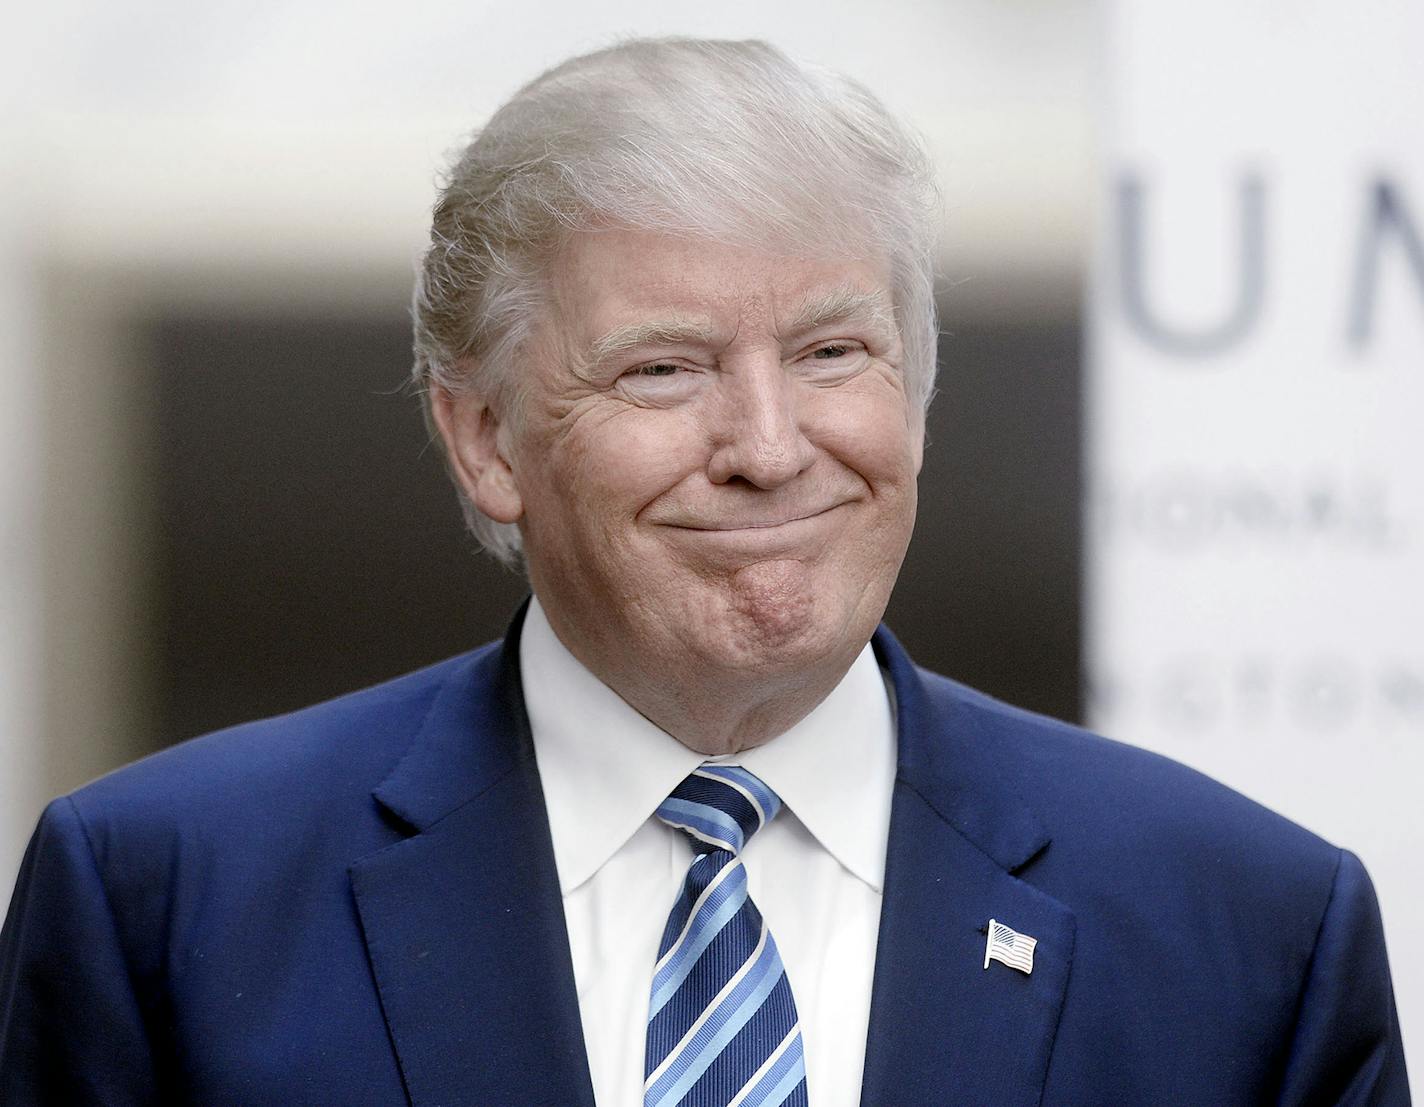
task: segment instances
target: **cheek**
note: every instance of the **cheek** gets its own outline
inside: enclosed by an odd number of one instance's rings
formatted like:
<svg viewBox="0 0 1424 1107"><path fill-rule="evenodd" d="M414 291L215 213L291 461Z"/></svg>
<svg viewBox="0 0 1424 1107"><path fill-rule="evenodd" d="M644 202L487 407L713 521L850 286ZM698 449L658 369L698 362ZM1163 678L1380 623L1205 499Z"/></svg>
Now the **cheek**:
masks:
<svg viewBox="0 0 1424 1107"><path fill-rule="evenodd" d="M628 411L627 417L609 420L588 435L572 435L560 446L557 458L551 459L551 493L567 502L568 510L581 516L604 534L605 540L622 541L642 510L697 469L701 457L691 420L667 411Z"/></svg>
<svg viewBox="0 0 1424 1107"><path fill-rule="evenodd" d="M863 399L851 398L828 405L818 420L818 440L828 453L860 476L874 488L913 484L918 470L919 438L906 419L903 403L896 397L889 402L868 402Z"/></svg>

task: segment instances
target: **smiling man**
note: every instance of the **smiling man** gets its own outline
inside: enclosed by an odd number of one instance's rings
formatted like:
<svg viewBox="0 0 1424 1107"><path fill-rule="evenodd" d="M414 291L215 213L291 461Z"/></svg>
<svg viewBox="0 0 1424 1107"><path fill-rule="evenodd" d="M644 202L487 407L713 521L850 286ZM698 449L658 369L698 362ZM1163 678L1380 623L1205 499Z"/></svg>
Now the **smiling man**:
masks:
<svg viewBox="0 0 1424 1107"><path fill-rule="evenodd" d="M533 594L502 642L326 705L189 742L54 802L34 836L0 946L0 1100L6 1103L415 1104L766 1107L793 1105L1407 1103L1408 1094L1378 911L1360 862L1226 789L1167 761L1010 708L914 666L880 622L909 540L934 373L933 192L923 152L860 85L794 64L763 43L634 41L559 65L516 94L462 153L441 195L415 301L416 371L475 534L494 555L525 567Z"/></svg>

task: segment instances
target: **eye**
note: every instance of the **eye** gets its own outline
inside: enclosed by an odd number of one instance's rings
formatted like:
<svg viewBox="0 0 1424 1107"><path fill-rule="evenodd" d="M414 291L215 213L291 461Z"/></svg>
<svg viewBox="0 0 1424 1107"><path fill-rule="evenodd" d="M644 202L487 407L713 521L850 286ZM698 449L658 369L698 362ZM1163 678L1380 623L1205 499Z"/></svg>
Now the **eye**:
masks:
<svg viewBox="0 0 1424 1107"><path fill-rule="evenodd" d="M637 404L659 406L678 403L693 396L704 377L697 366L671 360L655 361L628 367L613 385L623 397Z"/></svg>
<svg viewBox="0 0 1424 1107"><path fill-rule="evenodd" d="M855 376L869 363L868 351L863 343L853 339L824 341L807 347L798 357L800 371L806 379L828 385L838 384Z"/></svg>

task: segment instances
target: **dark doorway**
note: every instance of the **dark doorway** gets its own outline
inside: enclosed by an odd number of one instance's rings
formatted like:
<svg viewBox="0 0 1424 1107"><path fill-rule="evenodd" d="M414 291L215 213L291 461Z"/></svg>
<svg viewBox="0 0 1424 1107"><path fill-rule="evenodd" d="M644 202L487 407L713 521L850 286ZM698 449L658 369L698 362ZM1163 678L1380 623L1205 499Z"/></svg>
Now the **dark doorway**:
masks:
<svg viewBox="0 0 1424 1107"><path fill-rule="evenodd" d="M157 436L153 470L159 532L152 572L156 641L153 698L157 746L239 721L293 709L418 667L497 636L525 590L521 580L476 552L466 534L437 449L428 443L417 401L402 390L409 359L409 323L394 312L391 317L242 315L166 318L151 327ZM918 532L887 619L921 663L1029 707L1072 719L1079 715L1079 337L1077 324L1014 327L962 327L942 345L941 394L932 412Z"/></svg>

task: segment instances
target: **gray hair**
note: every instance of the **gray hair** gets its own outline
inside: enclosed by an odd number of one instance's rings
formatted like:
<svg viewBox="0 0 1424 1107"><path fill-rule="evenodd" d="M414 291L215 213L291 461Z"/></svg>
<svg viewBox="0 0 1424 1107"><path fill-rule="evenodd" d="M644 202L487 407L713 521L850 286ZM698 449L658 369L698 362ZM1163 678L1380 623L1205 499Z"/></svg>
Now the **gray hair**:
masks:
<svg viewBox="0 0 1424 1107"><path fill-rule="evenodd" d="M496 112L453 163L434 210L430 246L424 257L413 296L415 386L429 401L432 390L480 394L501 417L517 417L523 382L513 365L541 310L548 265L572 233L609 225L758 246L772 243L809 256L872 254L889 259L893 305L904 348L907 394L921 417L933 393L937 339L932 272L937 196L924 147L864 87L847 77L795 63L767 43L662 39L629 41L564 62L528 84ZM484 548L506 564L516 560L520 541L517 525L495 523L462 497L466 521Z"/></svg>

